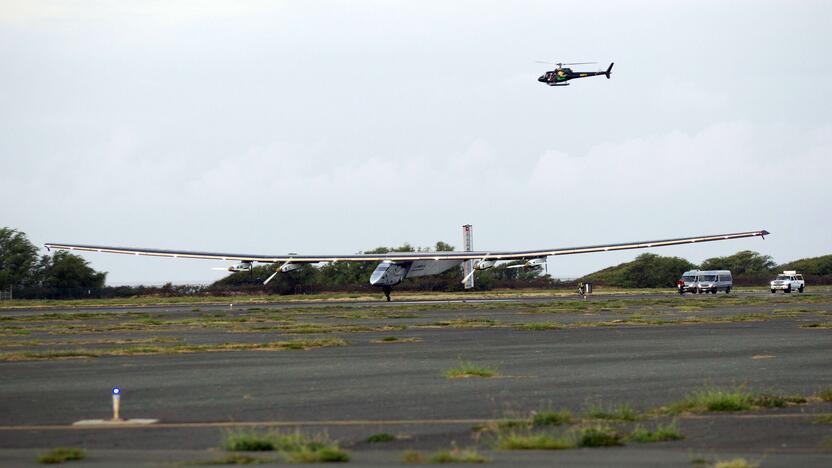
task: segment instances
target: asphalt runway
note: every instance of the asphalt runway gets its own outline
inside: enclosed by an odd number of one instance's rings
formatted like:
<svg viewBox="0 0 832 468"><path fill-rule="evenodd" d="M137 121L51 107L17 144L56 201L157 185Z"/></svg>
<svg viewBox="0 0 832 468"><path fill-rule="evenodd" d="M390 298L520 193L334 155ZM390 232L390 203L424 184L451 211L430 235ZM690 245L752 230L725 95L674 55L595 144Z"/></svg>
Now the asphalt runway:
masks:
<svg viewBox="0 0 832 468"><path fill-rule="evenodd" d="M734 297L679 297L664 295L521 301L337 304L272 304L241 307L207 306L67 310L4 312L0 373L0 464L29 465L43 449L60 446L84 447L89 453L83 464L164 464L215 459L224 431L240 427L264 427L328 434L350 453L355 465L398 465L403 450L433 451L452 447L476 447L496 465L541 464L644 466L689 465L694 458L712 461L743 457L762 466L832 466L832 426L817 421L817 416L832 414L832 403L815 398L803 405L738 413L681 416L676 421L685 440L599 449L496 451L491 436L472 429L491 420L526 417L530 412L558 408L579 415L591 406L628 404L640 412L678 401L691 391L708 387L744 387L759 392L811 396L832 386L832 318L832 295L818 294L789 297L748 294ZM74 358L45 358L47 352L84 348L109 353L150 340L206 346L318 338L343 338L343 345L302 350L160 353ZM155 426L118 428L73 428L75 420L110 417L110 388L122 387L122 417L159 419ZM462 361L494 368L498 377L449 379L442 374ZM365 438L380 431L395 434L400 440L370 445ZM24 353L41 353L38 360Z"/></svg>

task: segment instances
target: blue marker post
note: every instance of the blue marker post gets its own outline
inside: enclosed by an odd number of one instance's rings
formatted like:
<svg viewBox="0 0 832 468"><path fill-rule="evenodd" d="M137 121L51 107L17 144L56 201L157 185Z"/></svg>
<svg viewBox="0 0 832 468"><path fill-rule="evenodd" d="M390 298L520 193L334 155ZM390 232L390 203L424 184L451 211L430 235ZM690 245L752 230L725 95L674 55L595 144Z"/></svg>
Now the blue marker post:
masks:
<svg viewBox="0 0 832 468"><path fill-rule="evenodd" d="M120 398L121 390L117 387L113 387L112 391L113 411L113 421L122 421L119 415L120 403Z"/></svg>

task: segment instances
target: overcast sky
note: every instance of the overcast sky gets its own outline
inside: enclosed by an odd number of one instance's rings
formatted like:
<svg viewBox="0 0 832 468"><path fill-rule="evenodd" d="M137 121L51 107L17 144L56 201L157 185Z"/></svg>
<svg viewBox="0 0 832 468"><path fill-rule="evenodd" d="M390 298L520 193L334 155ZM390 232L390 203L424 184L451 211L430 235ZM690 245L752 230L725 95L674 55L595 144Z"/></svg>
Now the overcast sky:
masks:
<svg viewBox="0 0 832 468"><path fill-rule="evenodd" d="M782 261L832 253L832 106L831 1L554 2L420 2L13 1L1 0L0 17L0 225L25 231L34 243L57 242L253 253L353 253L383 245L429 246L442 239L460 248L460 225L473 223L475 249L546 248L767 229L769 237L652 250L694 261L752 248ZM108 271L108 284L212 281L222 276L215 262L83 254L96 269ZM613 76L573 81L570 87L550 88L535 80L548 68L535 60L601 62L584 68L604 68L614 60ZM575 276L632 259L641 251L550 258L549 271L555 276Z"/></svg>

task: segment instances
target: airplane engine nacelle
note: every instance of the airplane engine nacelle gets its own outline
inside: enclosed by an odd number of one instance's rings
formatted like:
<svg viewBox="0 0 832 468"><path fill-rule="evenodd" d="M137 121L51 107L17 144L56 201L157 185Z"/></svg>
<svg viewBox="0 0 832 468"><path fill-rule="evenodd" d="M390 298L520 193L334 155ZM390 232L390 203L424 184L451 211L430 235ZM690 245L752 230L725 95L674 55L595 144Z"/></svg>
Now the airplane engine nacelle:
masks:
<svg viewBox="0 0 832 468"><path fill-rule="evenodd" d="M302 266L301 264L289 263L285 263L279 268L281 272L288 272L293 271L298 269Z"/></svg>
<svg viewBox="0 0 832 468"><path fill-rule="evenodd" d="M496 262L495 260L482 260L475 263L474 268L477 270L483 270L491 268L495 266Z"/></svg>
<svg viewBox="0 0 832 468"><path fill-rule="evenodd" d="M526 267L535 267L542 266L546 264L546 258L542 257L540 258L535 258L528 260L525 264Z"/></svg>

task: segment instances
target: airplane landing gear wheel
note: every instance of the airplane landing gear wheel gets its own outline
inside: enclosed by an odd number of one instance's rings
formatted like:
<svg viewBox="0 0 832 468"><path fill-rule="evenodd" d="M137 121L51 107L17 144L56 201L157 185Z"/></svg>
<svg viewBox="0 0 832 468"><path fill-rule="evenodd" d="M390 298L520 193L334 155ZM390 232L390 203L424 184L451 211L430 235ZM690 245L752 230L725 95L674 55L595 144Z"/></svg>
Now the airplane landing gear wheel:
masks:
<svg viewBox="0 0 832 468"><path fill-rule="evenodd" d="M387 302L390 302L391 300L391 295L392 287L388 286L383 286L383 291L386 298Z"/></svg>

